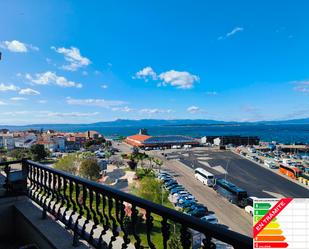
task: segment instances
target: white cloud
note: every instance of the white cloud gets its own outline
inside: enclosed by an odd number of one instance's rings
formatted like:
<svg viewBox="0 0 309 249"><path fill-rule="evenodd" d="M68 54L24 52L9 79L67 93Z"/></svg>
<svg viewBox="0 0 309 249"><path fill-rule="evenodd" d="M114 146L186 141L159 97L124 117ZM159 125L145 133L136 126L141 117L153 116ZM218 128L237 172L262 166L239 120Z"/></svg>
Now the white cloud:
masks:
<svg viewBox="0 0 309 249"><path fill-rule="evenodd" d="M194 114L200 111L200 108L196 106L191 106L187 108L187 110L189 113Z"/></svg>
<svg viewBox="0 0 309 249"><path fill-rule="evenodd" d="M239 32L241 32L245 29L241 27L235 27L234 29L227 33L223 36L218 37L218 40L222 40L234 35Z"/></svg>
<svg viewBox="0 0 309 249"><path fill-rule="evenodd" d="M12 84L5 84L1 83L0 86L0 92L11 91L17 91L19 88L16 86Z"/></svg>
<svg viewBox="0 0 309 249"><path fill-rule="evenodd" d="M5 102L0 100L0 105L7 105Z"/></svg>
<svg viewBox="0 0 309 249"><path fill-rule="evenodd" d="M101 86L102 89L107 89L108 87L108 85L104 84L102 85Z"/></svg>
<svg viewBox="0 0 309 249"><path fill-rule="evenodd" d="M198 81L199 81L199 77L188 72L184 71L180 71L172 70L164 72L158 75L152 68L148 66L136 73L133 79L144 79L146 82L151 79L152 80L163 80L157 84L158 87L163 86L170 85L180 89L188 89L192 88L194 84Z"/></svg>
<svg viewBox="0 0 309 249"><path fill-rule="evenodd" d="M8 112L5 112L1 113L2 115L11 116L16 116L32 114L37 117L61 117L70 117L74 118L83 117L88 117L95 116L99 114L99 112L86 113L80 112L61 112L43 111L12 111Z"/></svg>
<svg viewBox="0 0 309 249"><path fill-rule="evenodd" d="M76 112L69 112L65 113L55 112L46 112L46 115L50 117L86 117L95 116L99 114L99 112L86 113Z"/></svg>
<svg viewBox="0 0 309 249"><path fill-rule="evenodd" d="M21 89L19 92L19 94L24 95L39 95L40 93L40 92L30 88L24 88L26 89Z"/></svg>
<svg viewBox="0 0 309 249"><path fill-rule="evenodd" d="M37 101L39 104L46 104L47 102L47 100L41 100Z"/></svg>
<svg viewBox="0 0 309 249"><path fill-rule="evenodd" d="M82 56L79 49L75 47L66 48L62 47L61 48L51 47L51 49L52 49L58 53L63 54L66 61L70 63L62 66L62 69L70 71L75 71L80 68L88 66L91 62L88 58Z"/></svg>
<svg viewBox="0 0 309 249"><path fill-rule="evenodd" d="M146 67L136 73L134 78L139 79L143 79L147 82L150 79L155 80L157 79L157 75L155 71L149 66Z"/></svg>
<svg viewBox="0 0 309 249"><path fill-rule="evenodd" d="M37 51L40 49L37 47L33 46L30 44L26 44L16 40L11 40L13 41L6 41L0 42L0 47L1 47L8 50L12 52L19 53L24 53L28 52L28 49L35 50L33 51Z"/></svg>
<svg viewBox="0 0 309 249"><path fill-rule="evenodd" d="M146 109L141 109L139 112L143 114L153 114L166 113L170 113L173 111L169 109L167 109L167 110L155 108L154 109L144 108Z"/></svg>
<svg viewBox="0 0 309 249"><path fill-rule="evenodd" d="M60 76L56 75L56 73L49 71L48 71L44 73L38 73L33 76L29 74L27 74L25 75L26 79L31 81L32 83L42 85L52 85L50 84L57 85L63 87L74 87L81 88L82 86L82 84L71 81L62 76Z"/></svg>
<svg viewBox="0 0 309 249"><path fill-rule="evenodd" d="M188 72L184 71L179 71L171 70L160 74L159 77L162 81L163 79L162 85L165 85L163 86L170 84L171 86L175 86L177 88L184 89L188 89L192 88L195 82L199 81L199 77Z"/></svg>
<svg viewBox="0 0 309 249"><path fill-rule="evenodd" d="M66 100L67 104L72 105L90 106L94 106L106 108L110 108L120 106L126 104L126 102L117 100L113 100L97 99L75 99L68 97Z"/></svg>
<svg viewBox="0 0 309 249"><path fill-rule="evenodd" d="M116 107L112 108L112 111L116 111L127 112L131 112L134 110L132 109L127 106L124 107Z"/></svg>
<svg viewBox="0 0 309 249"><path fill-rule="evenodd" d="M27 98L21 97L14 97L10 98L10 100L15 101L22 101L27 100Z"/></svg>
<svg viewBox="0 0 309 249"><path fill-rule="evenodd" d="M294 90L299 92L308 93L309 93L309 80L305 80L303 81L293 81L292 83L296 84L296 87L294 87Z"/></svg>
<svg viewBox="0 0 309 249"><path fill-rule="evenodd" d="M3 115L10 116L16 116L29 114L32 112L28 111L11 111L9 112L4 112L0 113Z"/></svg>

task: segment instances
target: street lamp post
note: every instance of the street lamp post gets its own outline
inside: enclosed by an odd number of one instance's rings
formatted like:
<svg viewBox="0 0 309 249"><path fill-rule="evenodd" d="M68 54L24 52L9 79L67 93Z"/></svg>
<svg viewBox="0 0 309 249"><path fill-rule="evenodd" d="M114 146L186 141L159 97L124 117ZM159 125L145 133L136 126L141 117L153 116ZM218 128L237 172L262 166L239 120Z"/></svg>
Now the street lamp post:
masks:
<svg viewBox="0 0 309 249"><path fill-rule="evenodd" d="M227 172L228 174L228 168L231 160L229 159L226 166L225 179L226 182Z"/></svg>

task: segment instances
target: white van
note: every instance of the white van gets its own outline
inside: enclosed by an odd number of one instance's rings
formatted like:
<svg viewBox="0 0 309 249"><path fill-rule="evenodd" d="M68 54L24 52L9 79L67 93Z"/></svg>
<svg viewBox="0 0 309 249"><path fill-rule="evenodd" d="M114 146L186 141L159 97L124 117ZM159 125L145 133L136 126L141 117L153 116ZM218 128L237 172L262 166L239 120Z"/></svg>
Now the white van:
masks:
<svg viewBox="0 0 309 249"><path fill-rule="evenodd" d="M202 168L196 168L195 171L195 178L202 182L203 184L208 186L211 187L214 185L214 175L207 171Z"/></svg>
<svg viewBox="0 0 309 249"><path fill-rule="evenodd" d="M273 169L274 169L278 168L278 167L275 162L274 162L270 160L265 160L264 162L264 166L265 164L268 168Z"/></svg>

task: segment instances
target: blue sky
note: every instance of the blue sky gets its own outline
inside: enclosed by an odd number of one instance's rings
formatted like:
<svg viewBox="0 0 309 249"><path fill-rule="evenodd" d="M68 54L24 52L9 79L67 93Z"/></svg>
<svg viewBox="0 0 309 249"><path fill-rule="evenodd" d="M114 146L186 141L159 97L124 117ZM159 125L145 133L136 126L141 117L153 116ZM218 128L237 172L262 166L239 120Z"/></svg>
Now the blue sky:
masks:
<svg viewBox="0 0 309 249"><path fill-rule="evenodd" d="M2 56L0 63L0 124L63 123L86 123L123 118L133 119L150 118L174 119L178 118L230 120L245 121L289 119L309 117L309 56L308 1L271 1L181 1L77 1L24 1L6 0L0 2L0 49Z"/></svg>

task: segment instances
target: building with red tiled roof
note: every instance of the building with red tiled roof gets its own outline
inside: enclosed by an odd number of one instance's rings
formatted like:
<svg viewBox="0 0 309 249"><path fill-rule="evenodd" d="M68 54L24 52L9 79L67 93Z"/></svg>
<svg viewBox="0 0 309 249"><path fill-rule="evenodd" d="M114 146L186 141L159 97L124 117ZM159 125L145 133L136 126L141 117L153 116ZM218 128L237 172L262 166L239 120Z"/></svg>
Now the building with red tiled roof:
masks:
<svg viewBox="0 0 309 249"><path fill-rule="evenodd" d="M129 136L125 139L126 143L130 145L142 148L144 148L149 147L147 148L156 147L163 147L170 148L173 146L181 146L188 145L195 146L199 145L199 141L193 138L187 136L179 135L168 135L152 136L140 134Z"/></svg>
<svg viewBox="0 0 309 249"><path fill-rule="evenodd" d="M136 134L138 135L128 136L125 140L125 142L133 146L141 147L143 146L143 142L147 139L151 137L152 136L144 135Z"/></svg>

